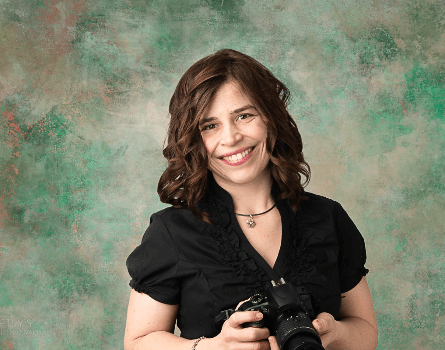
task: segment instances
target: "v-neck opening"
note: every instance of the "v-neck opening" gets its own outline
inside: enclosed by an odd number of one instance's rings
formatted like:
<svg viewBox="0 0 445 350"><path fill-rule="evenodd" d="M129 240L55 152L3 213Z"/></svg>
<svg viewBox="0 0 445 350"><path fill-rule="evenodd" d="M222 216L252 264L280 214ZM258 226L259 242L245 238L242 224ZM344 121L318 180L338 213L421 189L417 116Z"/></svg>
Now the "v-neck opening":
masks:
<svg viewBox="0 0 445 350"><path fill-rule="evenodd" d="M283 277L286 258L286 254L288 253L291 242L288 241L292 237L290 230L290 219L289 210L285 200L277 201L277 208L279 211L281 219L281 239L279 251L272 268L265 259L252 245L245 235L238 222L234 213L231 213L230 217L232 222L233 227L239 239L240 239L241 247L258 265L266 274L271 280L276 280Z"/></svg>
<svg viewBox="0 0 445 350"><path fill-rule="evenodd" d="M228 209L230 219L232 228L240 241L240 247L266 274L269 278L275 280L284 276L285 272L285 266L286 260L289 255L289 251L293 241L293 235L291 231L291 223L294 218L288 199L279 200L278 197L281 192L281 190L275 180L272 187L272 194L275 201L281 217L281 242L279 251L273 267L268 264L261 254L256 251L243 232L234 213L234 209L233 200L230 194L216 183L212 173L208 170L208 191L212 192L216 200Z"/></svg>

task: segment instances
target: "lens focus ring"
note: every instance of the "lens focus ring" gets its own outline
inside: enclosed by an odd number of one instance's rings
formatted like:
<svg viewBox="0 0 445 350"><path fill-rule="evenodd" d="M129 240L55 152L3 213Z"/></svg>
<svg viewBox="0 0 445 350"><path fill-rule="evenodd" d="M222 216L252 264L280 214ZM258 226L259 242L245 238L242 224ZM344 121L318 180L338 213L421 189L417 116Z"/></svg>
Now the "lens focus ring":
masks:
<svg viewBox="0 0 445 350"><path fill-rule="evenodd" d="M279 347L284 350L323 349L321 345L321 341L316 331L312 327L311 319L305 315L295 315L289 317L281 322L277 328L276 337Z"/></svg>

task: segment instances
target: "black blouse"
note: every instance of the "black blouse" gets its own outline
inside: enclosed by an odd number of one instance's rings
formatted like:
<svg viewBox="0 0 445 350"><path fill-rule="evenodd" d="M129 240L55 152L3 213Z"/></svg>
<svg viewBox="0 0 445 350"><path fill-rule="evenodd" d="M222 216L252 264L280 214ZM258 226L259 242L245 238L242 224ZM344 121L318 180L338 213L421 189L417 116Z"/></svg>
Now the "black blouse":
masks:
<svg viewBox="0 0 445 350"><path fill-rule="evenodd" d="M315 314L327 312L338 318L341 294L355 287L368 270L364 266L366 259L365 243L362 236L341 205L334 201L308 192L303 193L310 199L301 201L296 214L292 211L288 200L278 200L279 188L274 184L273 195L282 219L282 238L281 247L273 270L252 246L243 233L234 214L232 197L209 176L209 185L205 196L199 203L198 207L211 215L214 225L201 222L187 209L166 208L152 215L149 226L142 239L142 243L128 256L127 265L131 278L130 286L137 291L145 293L157 301L167 304L179 304L177 324L183 338L193 339L201 336L214 337L221 331L215 326L215 317L223 310L233 308L240 302L257 293L264 293L271 281L283 276L286 282L305 287L310 294Z"/></svg>

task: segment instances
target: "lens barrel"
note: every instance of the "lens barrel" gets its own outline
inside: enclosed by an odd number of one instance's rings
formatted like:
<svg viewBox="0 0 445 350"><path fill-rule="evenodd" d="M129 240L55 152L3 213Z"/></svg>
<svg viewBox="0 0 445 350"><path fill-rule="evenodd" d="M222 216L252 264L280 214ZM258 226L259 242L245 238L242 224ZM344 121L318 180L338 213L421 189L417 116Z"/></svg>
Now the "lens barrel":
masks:
<svg viewBox="0 0 445 350"><path fill-rule="evenodd" d="M298 314L289 316L281 322L279 324L276 331L276 338L280 349L285 350L325 350L321 344L321 340L317 333L313 327L310 319L305 313L300 313Z"/></svg>

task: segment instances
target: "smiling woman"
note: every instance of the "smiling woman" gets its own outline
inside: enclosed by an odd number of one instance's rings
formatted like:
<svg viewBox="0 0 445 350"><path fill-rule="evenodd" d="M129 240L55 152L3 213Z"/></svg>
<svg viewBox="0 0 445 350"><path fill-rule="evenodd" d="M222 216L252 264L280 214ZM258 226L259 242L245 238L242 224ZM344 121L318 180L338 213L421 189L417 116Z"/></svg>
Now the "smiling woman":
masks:
<svg viewBox="0 0 445 350"><path fill-rule="evenodd" d="M241 87L236 82L226 82L217 92L203 115L202 119L211 121L203 124L201 131L202 138L206 149L209 161L208 167L217 182L225 189L234 185L243 185L263 183L262 177L271 178L267 168L270 158L266 148L267 131L264 118L251 103L250 99L242 91Z"/></svg>
<svg viewBox="0 0 445 350"><path fill-rule="evenodd" d="M341 206L335 201L303 191L310 176L309 165L304 161L302 140L295 122L286 110L290 91L264 67L251 57L233 50L222 50L195 63L181 78L170 102L170 121L167 145L163 153L169 163L158 184L160 200L173 206L152 215L149 226L140 244L127 259L128 270L132 278L125 339L125 349L281 349L285 350L318 349L375 349L377 342L377 328L372 301L365 277L366 250L362 236ZM255 304L255 300L266 300L260 308L234 313L235 306ZM173 335L175 320L181 331L181 337ZM274 295L281 295L279 303L274 299ZM241 302L258 294L247 303ZM257 327L245 327L256 322Z"/></svg>
<svg viewBox="0 0 445 350"><path fill-rule="evenodd" d="M197 218L210 223L211 219L196 207L196 203L204 196L208 177L207 172L212 161L208 151L215 139L213 135L228 131L223 122L221 113L226 104L231 104L224 112L234 118L234 125L241 126L259 117L264 122L263 129L266 133L266 139L261 150L262 157L268 152L270 172L283 191L283 196L291 200L293 210L296 210L303 187L310 180L310 169L303 156L303 145L297 126L287 110L287 106L290 93L284 84L274 77L272 73L257 61L248 56L233 50L222 50L215 54L204 58L190 67L180 80L171 99L169 109L171 117L168 134L168 143L164 151L164 155L168 161L168 165L159 182L158 191L161 201L179 208L189 208ZM226 151L217 155L228 156L235 152L239 153L240 147L228 150L226 146ZM237 138L243 135L235 134Z"/></svg>

